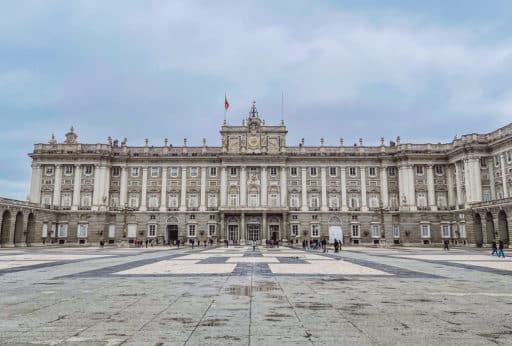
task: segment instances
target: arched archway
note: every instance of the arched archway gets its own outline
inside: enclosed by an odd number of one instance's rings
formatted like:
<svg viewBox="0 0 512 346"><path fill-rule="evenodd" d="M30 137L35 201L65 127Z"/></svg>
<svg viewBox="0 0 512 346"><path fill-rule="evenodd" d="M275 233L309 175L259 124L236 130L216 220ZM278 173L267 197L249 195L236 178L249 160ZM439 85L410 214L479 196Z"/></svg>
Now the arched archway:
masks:
<svg viewBox="0 0 512 346"><path fill-rule="evenodd" d="M491 213L487 211L486 216L486 223L487 243L489 243L489 244L495 241L495 231L493 217Z"/></svg>
<svg viewBox="0 0 512 346"><path fill-rule="evenodd" d="M166 223L166 232L164 236L164 241L168 244L170 245L175 243L179 238L178 225L178 220L175 216L171 216L167 218Z"/></svg>
<svg viewBox="0 0 512 346"><path fill-rule="evenodd" d="M15 246L19 246L24 245L25 241L24 226L23 228L24 218L23 214L21 211L16 214L15 224L14 235L14 242Z"/></svg>
<svg viewBox="0 0 512 346"><path fill-rule="evenodd" d="M478 214L478 213L474 215L474 224L473 229L474 237L474 241L477 247L482 247L483 243L483 239L482 222L480 214Z"/></svg>
<svg viewBox="0 0 512 346"><path fill-rule="evenodd" d="M334 240L341 241L343 244L343 234L341 224L341 219L336 216L334 216L329 219L329 242L334 244Z"/></svg>
<svg viewBox="0 0 512 346"><path fill-rule="evenodd" d="M2 216L2 222L0 230L0 246L7 244L9 242L10 230L11 219L11 215L10 211L6 210L5 210Z"/></svg>
<svg viewBox="0 0 512 346"><path fill-rule="evenodd" d="M27 245L29 245L34 242L35 238L35 217L33 213L30 213L28 217L27 227L26 240Z"/></svg>
<svg viewBox="0 0 512 346"><path fill-rule="evenodd" d="M501 210L498 215L498 221L499 239L502 240L504 244L508 245L509 243L508 225L507 218L505 211Z"/></svg>

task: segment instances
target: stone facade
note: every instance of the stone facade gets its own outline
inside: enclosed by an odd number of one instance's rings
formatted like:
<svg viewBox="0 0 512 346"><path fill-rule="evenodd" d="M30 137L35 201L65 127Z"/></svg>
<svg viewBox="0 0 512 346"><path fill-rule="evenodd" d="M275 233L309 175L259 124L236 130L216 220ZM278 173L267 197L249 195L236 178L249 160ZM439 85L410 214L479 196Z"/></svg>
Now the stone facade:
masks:
<svg viewBox="0 0 512 346"><path fill-rule="evenodd" d="M212 239L216 242L227 239L235 243L271 240L285 242L318 239L341 234L345 244L436 244L447 239L456 244L482 245L498 238L509 243L508 215L512 215L512 135L512 124L487 134L468 134L444 144L401 144L399 139L386 145L382 138L380 146L365 146L361 138L355 145L346 146L341 138L338 146L326 146L322 138L319 146L306 146L303 139L298 146L286 145L286 125L269 126L260 118L254 103L240 126L224 124L221 129L222 146L208 146L205 139L200 147L188 147L186 138L182 147L170 146L166 138L163 146L150 146L147 139L142 147L128 146L126 138L121 142L109 138L105 144L82 144L72 128L67 134L64 143L59 143L52 137L48 144L36 144L32 153L32 175L29 202L0 200L0 215L2 222L1 245L76 244L104 243L121 245L147 239L162 244L179 239L183 242Z"/></svg>

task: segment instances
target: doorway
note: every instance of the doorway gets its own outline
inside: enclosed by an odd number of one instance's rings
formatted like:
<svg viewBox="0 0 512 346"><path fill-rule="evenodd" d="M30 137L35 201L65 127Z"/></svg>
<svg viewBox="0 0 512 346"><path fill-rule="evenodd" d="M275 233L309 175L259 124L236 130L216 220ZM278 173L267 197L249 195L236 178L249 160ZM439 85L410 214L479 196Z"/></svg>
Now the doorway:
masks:
<svg viewBox="0 0 512 346"><path fill-rule="evenodd" d="M238 225L235 225L231 224L233 225L228 225L228 240L234 244L237 244L239 236L238 235Z"/></svg>
<svg viewBox="0 0 512 346"><path fill-rule="evenodd" d="M172 244L175 243L176 240L178 240L178 225L167 225L167 236L168 244Z"/></svg>
<svg viewBox="0 0 512 346"><path fill-rule="evenodd" d="M269 230L270 238L275 242L279 240L280 238L279 225L269 225Z"/></svg>
<svg viewBox="0 0 512 346"><path fill-rule="evenodd" d="M260 239L260 225L258 224L247 224L247 231L248 241L259 241Z"/></svg>

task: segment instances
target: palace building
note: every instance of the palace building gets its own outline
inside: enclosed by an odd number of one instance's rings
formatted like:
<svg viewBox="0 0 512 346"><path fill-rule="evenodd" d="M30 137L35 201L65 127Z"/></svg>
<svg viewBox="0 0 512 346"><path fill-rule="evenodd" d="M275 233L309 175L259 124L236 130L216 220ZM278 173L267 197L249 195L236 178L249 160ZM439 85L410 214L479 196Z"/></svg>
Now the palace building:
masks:
<svg viewBox="0 0 512 346"><path fill-rule="evenodd" d="M98 244L102 239L106 244L127 245L136 241L149 239L158 244L166 244L179 239L183 242L213 240L242 244L252 241L278 240L283 243L331 237L342 238L344 244L388 244L419 245L438 244L448 239L451 243L481 246L495 240L503 240L507 245L511 236L508 225L512 214L512 141L512 124L486 134L468 134L444 144L419 144L401 143L399 138L387 145L382 138L379 146L366 146L361 139L356 145L345 145L342 138L337 146L325 145L323 138L318 146L306 146L303 140L296 146L287 144L287 130L283 121L278 125L266 125L253 103L248 115L240 125L222 125L220 132L222 141L220 146L208 146L205 139L202 146L188 146L186 139L181 147L169 145L166 138L162 146L151 146L146 139L144 146L129 146L126 139L120 142L109 138L106 143L82 144L72 127L61 144L52 137L48 144L35 144L32 154L32 176L28 202L0 199L1 234L0 246L12 246L62 244Z"/></svg>

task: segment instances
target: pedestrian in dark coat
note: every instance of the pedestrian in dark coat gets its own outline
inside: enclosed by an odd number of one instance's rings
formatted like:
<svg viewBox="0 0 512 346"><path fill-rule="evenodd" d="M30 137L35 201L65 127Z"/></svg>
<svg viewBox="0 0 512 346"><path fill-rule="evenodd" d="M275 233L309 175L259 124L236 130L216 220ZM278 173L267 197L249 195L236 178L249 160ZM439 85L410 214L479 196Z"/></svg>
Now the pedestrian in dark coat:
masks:
<svg viewBox="0 0 512 346"><path fill-rule="evenodd" d="M504 251L504 244L502 240L499 241L497 256L500 257L501 257L505 258Z"/></svg>
<svg viewBox="0 0 512 346"><path fill-rule="evenodd" d="M491 255L496 255L494 254L498 255L498 251L497 244L494 240L492 243L492 251Z"/></svg>

